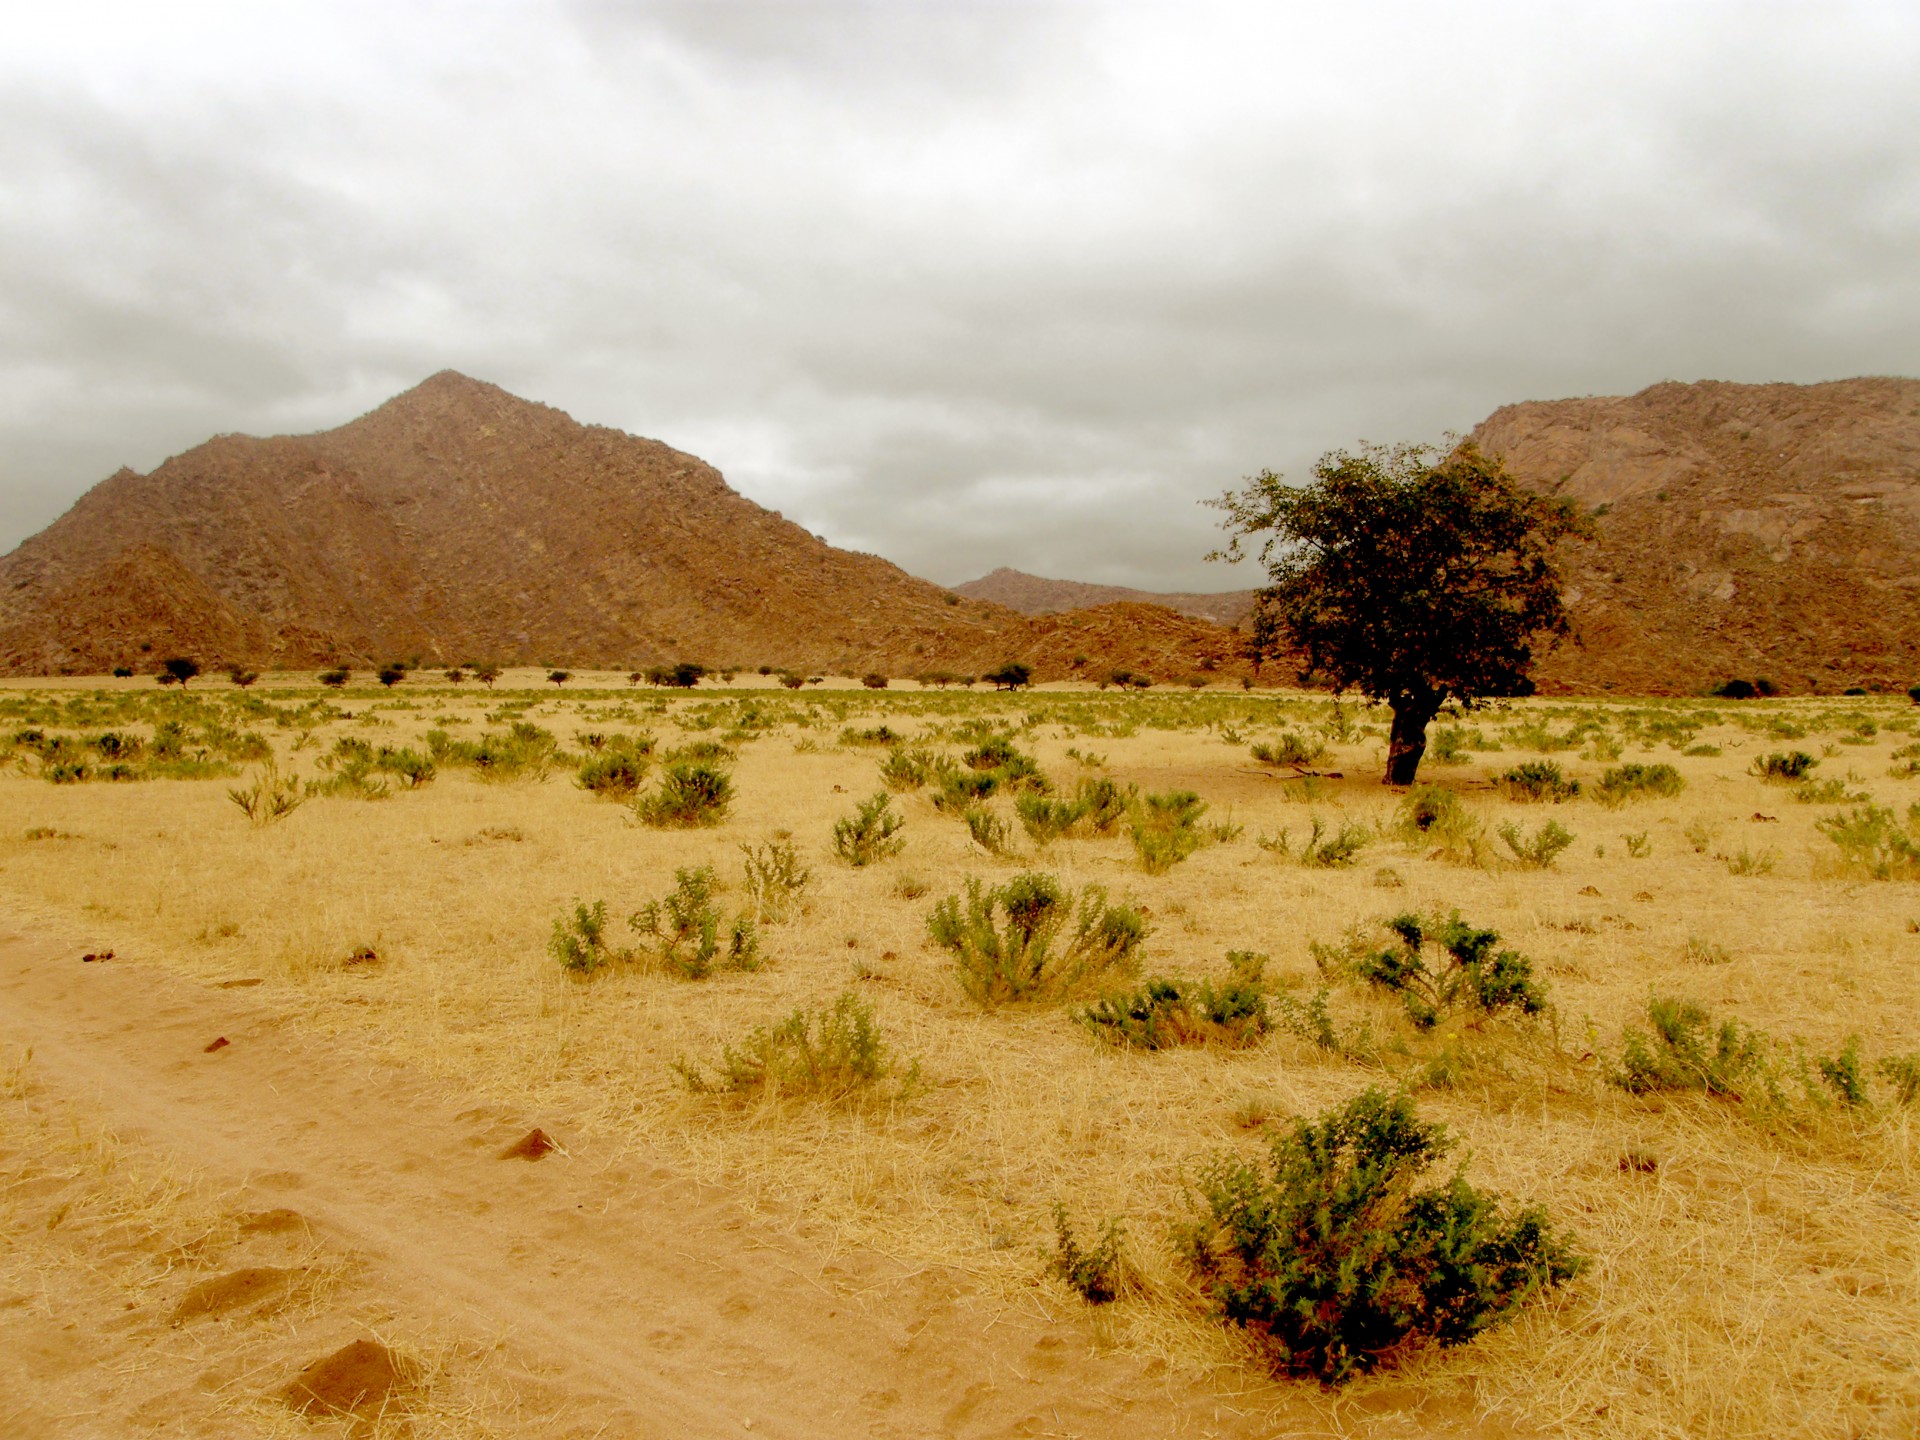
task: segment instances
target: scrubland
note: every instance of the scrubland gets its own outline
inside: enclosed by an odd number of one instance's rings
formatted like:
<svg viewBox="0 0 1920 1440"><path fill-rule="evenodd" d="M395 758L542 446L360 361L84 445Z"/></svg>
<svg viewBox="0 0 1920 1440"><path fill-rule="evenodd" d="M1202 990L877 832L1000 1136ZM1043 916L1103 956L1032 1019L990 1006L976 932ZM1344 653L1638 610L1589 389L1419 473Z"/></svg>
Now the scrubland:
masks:
<svg viewBox="0 0 1920 1440"><path fill-rule="evenodd" d="M0 689L0 896L12 909L212 981L260 978L257 994L324 1034L351 1034L489 1101L564 1117L582 1133L641 1142L779 1224L809 1223L830 1244L965 1272L996 1293L1080 1301L1060 1278L1057 1209L1079 1237L1118 1236L1100 1334L1117 1351L1272 1385L1273 1354L1219 1317L1178 1236L1197 1216L1196 1178L1224 1155L1257 1159L1286 1127L1373 1088L1403 1093L1459 1142L1443 1168L1545 1213L1587 1265L1467 1345L1408 1347L1340 1392L1356 1433L1375 1394L1432 1391L1527 1430L1597 1436L1902 1436L1920 1429L1920 1189L1912 1129L1920 1107L1920 708L1897 699L1507 701L1438 722L1417 792L1382 787L1386 712L1303 692L1225 690L981 692L725 686L671 693L578 674L562 689L515 672L492 691L415 679L393 689L319 690L299 676L176 692L109 683ZM1063 957L1083 912L1119 926L1028 986L987 974L963 937L968 903L1039 875L1076 911L1050 953ZM1492 932L1525 972L1534 1004L1489 1003L1381 968L1405 915ZM1243 987L1232 1015L1153 1007L1146 980L1189 998Z"/></svg>

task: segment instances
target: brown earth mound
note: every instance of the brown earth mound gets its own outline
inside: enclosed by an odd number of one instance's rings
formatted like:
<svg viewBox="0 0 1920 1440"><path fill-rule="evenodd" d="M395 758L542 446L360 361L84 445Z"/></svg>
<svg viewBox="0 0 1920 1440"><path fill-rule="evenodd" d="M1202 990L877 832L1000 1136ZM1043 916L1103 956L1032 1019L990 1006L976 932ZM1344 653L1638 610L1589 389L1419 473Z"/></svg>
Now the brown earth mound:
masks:
<svg viewBox="0 0 1920 1440"><path fill-rule="evenodd" d="M267 439L222 435L142 475L123 468L0 563L0 670L13 673L97 671L124 664L148 671L166 654L193 654L204 666L305 667L404 660L628 667L679 661L898 675L937 669L977 672L1010 658L1030 662L1043 679L1069 674L1073 655L1175 677L1231 647L1210 625L1162 612L1067 627L1036 628L1010 609L955 596L876 557L838 549L732 491L711 466L658 442L577 423L561 412L446 371L358 420L328 433Z"/></svg>
<svg viewBox="0 0 1920 1440"><path fill-rule="evenodd" d="M1031 616L1123 603L1154 605L1215 624L1237 627L1251 610L1255 593L1252 589L1207 593L1170 592L1166 593L1040 577L1003 566L978 579L955 587L956 592L970 598L992 602Z"/></svg>

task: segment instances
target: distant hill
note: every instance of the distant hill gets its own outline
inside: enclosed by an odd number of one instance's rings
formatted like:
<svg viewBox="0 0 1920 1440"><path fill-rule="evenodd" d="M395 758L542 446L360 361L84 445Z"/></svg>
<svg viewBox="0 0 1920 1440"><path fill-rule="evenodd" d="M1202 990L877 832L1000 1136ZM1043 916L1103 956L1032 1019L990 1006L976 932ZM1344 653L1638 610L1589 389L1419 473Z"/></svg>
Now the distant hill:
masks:
<svg viewBox="0 0 1920 1440"><path fill-rule="evenodd" d="M1498 409L1471 436L1528 484L1572 497L1595 515L1596 539L1568 549L1569 599L1579 634L1579 645L1562 647L1541 668L1544 688L1683 694L1734 677L1765 677L1789 691L1831 691L1854 685L1904 689L1920 681L1920 379L1870 378L1820 384L1662 383L1631 396L1523 403Z"/></svg>
<svg viewBox="0 0 1920 1440"><path fill-rule="evenodd" d="M973 673L1014 658L1053 678L1119 665L1170 679L1192 674L1204 663L1232 672L1230 635L1165 611L1123 607L1031 620L1004 607L952 595L876 557L838 549L734 492L710 465L659 442L577 423L561 412L445 371L358 420L323 434L263 439L223 434L143 475L124 469L95 487L54 524L0 560L0 669L8 673L92 672L185 652L207 665L308 666L407 659L627 667L676 660L904 675L937 668Z"/></svg>
<svg viewBox="0 0 1920 1440"><path fill-rule="evenodd" d="M954 588L961 595L1002 605L1028 615L1040 615L1114 603L1155 605L1216 624L1231 626L1240 624L1252 608L1254 591L1240 590L1215 593L1165 593L1047 578L1004 567Z"/></svg>

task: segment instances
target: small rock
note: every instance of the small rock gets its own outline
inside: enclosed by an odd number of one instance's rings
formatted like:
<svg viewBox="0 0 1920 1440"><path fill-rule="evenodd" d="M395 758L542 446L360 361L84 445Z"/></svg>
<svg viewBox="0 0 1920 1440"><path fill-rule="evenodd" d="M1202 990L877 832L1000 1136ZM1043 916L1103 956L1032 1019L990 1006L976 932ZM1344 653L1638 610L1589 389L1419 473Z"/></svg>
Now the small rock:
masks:
<svg viewBox="0 0 1920 1440"><path fill-rule="evenodd" d="M226 1036L219 1036L204 1047L203 1053L212 1053L227 1047L232 1043Z"/></svg>
<svg viewBox="0 0 1920 1440"><path fill-rule="evenodd" d="M1599 897L1601 893L1597 888L1591 885L1587 885L1582 887L1578 893L1583 896Z"/></svg>
<svg viewBox="0 0 1920 1440"><path fill-rule="evenodd" d="M111 949L98 952L88 952L82 956L82 963L89 963L110 961L115 958L115 952Z"/></svg>
<svg viewBox="0 0 1920 1440"><path fill-rule="evenodd" d="M559 1148L558 1143L537 1126L521 1138L501 1151L499 1158L536 1161Z"/></svg>

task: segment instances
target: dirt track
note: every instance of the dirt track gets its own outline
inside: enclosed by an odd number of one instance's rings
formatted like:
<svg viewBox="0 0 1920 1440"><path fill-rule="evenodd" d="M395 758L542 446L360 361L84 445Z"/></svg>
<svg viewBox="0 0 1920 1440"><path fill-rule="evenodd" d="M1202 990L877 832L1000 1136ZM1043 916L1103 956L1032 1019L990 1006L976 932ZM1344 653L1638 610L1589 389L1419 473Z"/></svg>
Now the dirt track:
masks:
<svg viewBox="0 0 1920 1440"><path fill-rule="evenodd" d="M719 1436L1275 1435L1325 1433L1318 1416L1276 1417L1271 1390L1253 1407L1154 1378L1140 1361L1096 1354L1086 1321L1010 1311L969 1294L964 1276L901 1270L875 1257L833 1257L745 1217L727 1199L633 1153L608 1154L569 1134L563 1119L465 1106L440 1086L340 1041L318 1041L244 989L201 986L133 956L82 964L78 947L12 926L0 938L0 1055L30 1047L34 1103L67 1105L155 1158L195 1172L235 1215L294 1212L337 1285L276 1331L270 1304L183 1326L170 1317L189 1286L259 1258L254 1250L205 1251L114 1309L82 1292L0 1296L0 1432L9 1436L228 1435L283 1424L259 1403L309 1360L365 1333L371 1317L392 1334L445 1337L440 1373L512 1402L492 1423L520 1435ZM533 1163L500 1154L537 1122L565 1147ZM17 1261L44 1237L8 1236Z"/></svg>

